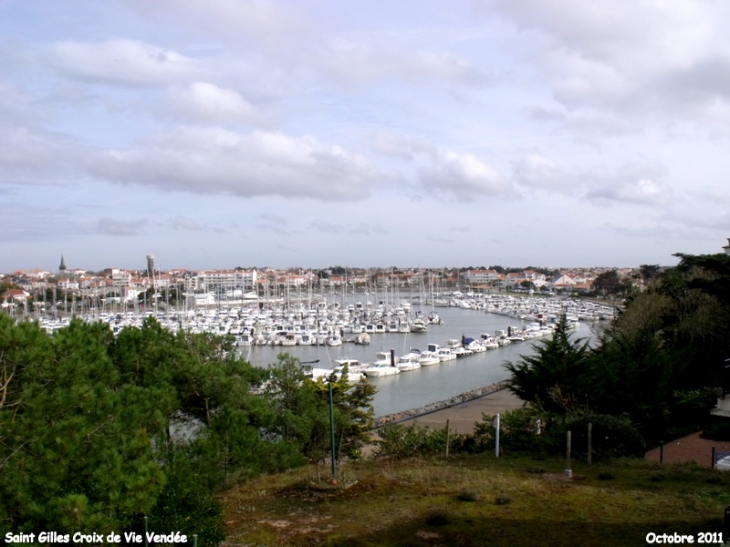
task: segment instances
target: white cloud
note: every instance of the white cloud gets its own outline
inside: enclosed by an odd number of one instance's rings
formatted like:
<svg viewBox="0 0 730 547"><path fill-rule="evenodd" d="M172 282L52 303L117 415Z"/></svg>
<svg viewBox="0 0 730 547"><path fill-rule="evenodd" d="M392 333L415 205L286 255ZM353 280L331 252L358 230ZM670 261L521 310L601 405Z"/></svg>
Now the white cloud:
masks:
<svg viewBox="0 0 730 547"><path fill-rule="evenodd" d="M219 37L231 41L252 38L262 45L273 46L289 43L300 36L305 26L306 16L297 6L283 4L273 0L158 0L151 2L144 0L122 0L142 15L165 24L169 24L170 19L188 26L194 32L198 32L202 29Z"/></svg>
<svg viewBox="0 0 730 547"><path fill-rule="evenodd" d="M647 162L637 162L624 165L618 169L597 168L583 175L588 181L588 190L585 195L586 199L600 205L618 202L655 206L667 205L672 200L672 190L667 180L666 169L659 164Z"/></svg>
<svg viewBox="0 0 730 547"><path fill-rule="evenodd" d="M377 169L362 156L350 153L337 145L325 145L312 137L292 137L279 133L259 131L244 135L221 129L187 127L170 134L162 135L126 150L109 150L96 154L88 163L89 173L111 181L149 185L164 189L216 194L222 193L248 197L268 195L277 195L293 198L309 198L327 201L356 200L366 198L372 186L388 181L392 176Z"/></svg>
<svg viewBox="0 0 730 547"><path fill-rule="evenodd" d="M412 159L409 143L405 136L401 133L385 129L381 129L374 132L371 138L372 145L375 150L389 157L405 159Z"/></svg>
<svg viewBox="0 0 730 547"><path fill-rule="evenodd" d="M202 71L197 61L174 51L161 48L138 40L117 39L98 43L70 41L58 42L48 47L42 54L45 61L65 76L89 82L128 86L157 86L190 79L199 76Z"/></svg>
<svg viewBox="0 0 730 547"><path fill-rule="evenodd" d="M421 184L427 189L439 193L445 193L450 194L460 201L468 201L484 195L492 195L503 194L509 190L509 185L495 168L483 162L471 154L460 154L449 152L440 157L434 164L419 170Z"/></svg>
<svg viewBox="0 0 730 547"><path fill-rule="evenodd" d="M730 88L726 76L730 60L726 30L730 14L727 5L718 2L634 0L618 0L611 2L586 2L582 0L560 0L549 2L538 0L485 0L480 3L504 15L521 29L534 47L532 60L538 62L536 67L547 79L555 99L572 110L589 108L608 111L618 116L630 117L636 131L643 120L666 121L666 115L693 123L697 119L712 121L711 112L721 111L724 120L730 120Z"/></svg>
<svg viewBox="0 0 730 547"><path fill-rule="evenodd" d="M439 82L451 82L471 86L481 86L492 82L492 77L466 60L454 54L443 52L423 51L411 54L395 42L373 45L363 42L356 42L340 38L332 41L330 45L322 50L321 55L316 61L319 66L338 81L351 85L364 85L388 78L395 78L409 80L431 80Z"/></svg>
<svg viewBox="0 0 730 547"><path fill-rule="evenodd" d="M232 89L223 88L208 82L195 82L184 88L174 88L169 92L172 102L171 106L178 118L189 119L196 121L215 124L222 123L250 122L259 118L254 108L240 93Z"/></svg>
<svg viewBox="0 0 730 547"><path fill-rule="evenodd" d="M576 186L578 182L575 176L567 172L554 161L537 153L530 153L516 161L513 166L513 175L516 183L529 188L537 188L552 192L570 193Z"/></svg>

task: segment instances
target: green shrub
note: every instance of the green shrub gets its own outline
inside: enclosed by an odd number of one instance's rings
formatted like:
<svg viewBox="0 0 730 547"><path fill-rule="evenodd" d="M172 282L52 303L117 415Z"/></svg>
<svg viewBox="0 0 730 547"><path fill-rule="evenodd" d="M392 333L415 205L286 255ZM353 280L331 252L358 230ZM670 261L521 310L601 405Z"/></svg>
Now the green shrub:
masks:
<svg viewBox="0 0 730 547"><path fill-rule="evenodd" d="M507 505L511 503L512 502L512 498L506 495L502 494L498 495L495 499L495 504L498 505Z"/></svg>
<svg viewBox="0 0 730 547"><path fill-rule="evenodd" d="M407 458L417 456L428 456L445 454L446 442L446 429L432 429L415 425L405 426L397 424L392 424L381 428L378 432L380 439L378 443L377 457ZM449 439L449 448L451 453L470 451L467 447L471 436L455 434L450 434Z"/></svg>
<svg viewBox="0 0 730 547"><path fill-rule="evenodd" d="M643 457L646 451L646 444L638 430L625 419L609 415L588 414L567 420L565 424L553 424L545 436L545 447L550 452L560 454L566 452L566 432L571 430L571 452L573 457L582 458L587 457L587 436L588 424L592 422L592 450L594 458L625 457Z"/></svg>
<svg viewBox="0 0 730 547"><path fill-rule="evenodd" d="M462 489L457 496L460 501L471 502L478 501L479 497L477 492L472 489Z"/></svg>

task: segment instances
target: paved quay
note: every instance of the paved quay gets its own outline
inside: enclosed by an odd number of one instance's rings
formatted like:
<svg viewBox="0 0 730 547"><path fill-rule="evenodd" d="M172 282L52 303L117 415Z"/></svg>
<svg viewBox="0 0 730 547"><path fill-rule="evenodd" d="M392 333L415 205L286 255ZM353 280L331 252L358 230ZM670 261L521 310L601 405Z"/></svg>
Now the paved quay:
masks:
<svg viewBox="0 0 730 547"><path fill-rule="evenodd" d="M523 402L505 387L506 383L502 382L453 397L447 400L434 403L421 408L403 412L380 418L376 422L379 427L390 423L397 423L407 425L415 424L419 426L426 426L434 429L444 427L449 419L450 430L455 433L473 433L475 422L481 421L483 414L493 415L524 406Z"/></svg>

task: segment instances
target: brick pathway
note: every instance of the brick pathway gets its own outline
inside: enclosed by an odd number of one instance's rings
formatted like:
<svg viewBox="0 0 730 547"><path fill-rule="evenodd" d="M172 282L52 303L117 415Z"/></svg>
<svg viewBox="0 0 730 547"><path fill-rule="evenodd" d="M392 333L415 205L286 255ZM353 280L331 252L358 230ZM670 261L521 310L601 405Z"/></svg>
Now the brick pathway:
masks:
<svg viewBox="0 0 730 547"><path fill-rule="evenodd" d="M700 438L701 431L681 438L665 443L664 448L664 463L677 463L691 461L693 460L703 467L711 467L712 451L712 447L715 447L717 453L726 452L730 452L730 441L717 441ZM660 448L655 448L646 453L646 459L652 461L658 462L660 458Z"/></svg>

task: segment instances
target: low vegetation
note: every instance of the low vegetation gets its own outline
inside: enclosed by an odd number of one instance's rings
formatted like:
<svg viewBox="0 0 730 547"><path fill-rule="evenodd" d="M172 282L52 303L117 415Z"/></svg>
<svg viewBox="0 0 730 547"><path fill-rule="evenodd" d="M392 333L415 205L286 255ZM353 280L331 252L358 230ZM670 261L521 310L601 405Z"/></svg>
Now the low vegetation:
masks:
<svg viewBox="0 0 730 547"><path fill-rule="evenodd" d="M443 545L458 546L610 546L644 545L648 532L692 534L721 531L724 507L730 504L730 475L692 465L659 465L642 460L616 459L589 467L577 461L573 466L573 478L566 479L564 458L540 458L511 453L498 459L491 455L396 459L350 463L340 469L338 485L329 484L329 468L307 467L257 479L227 491L222 495L229 545L388 547Z"/></svg>

